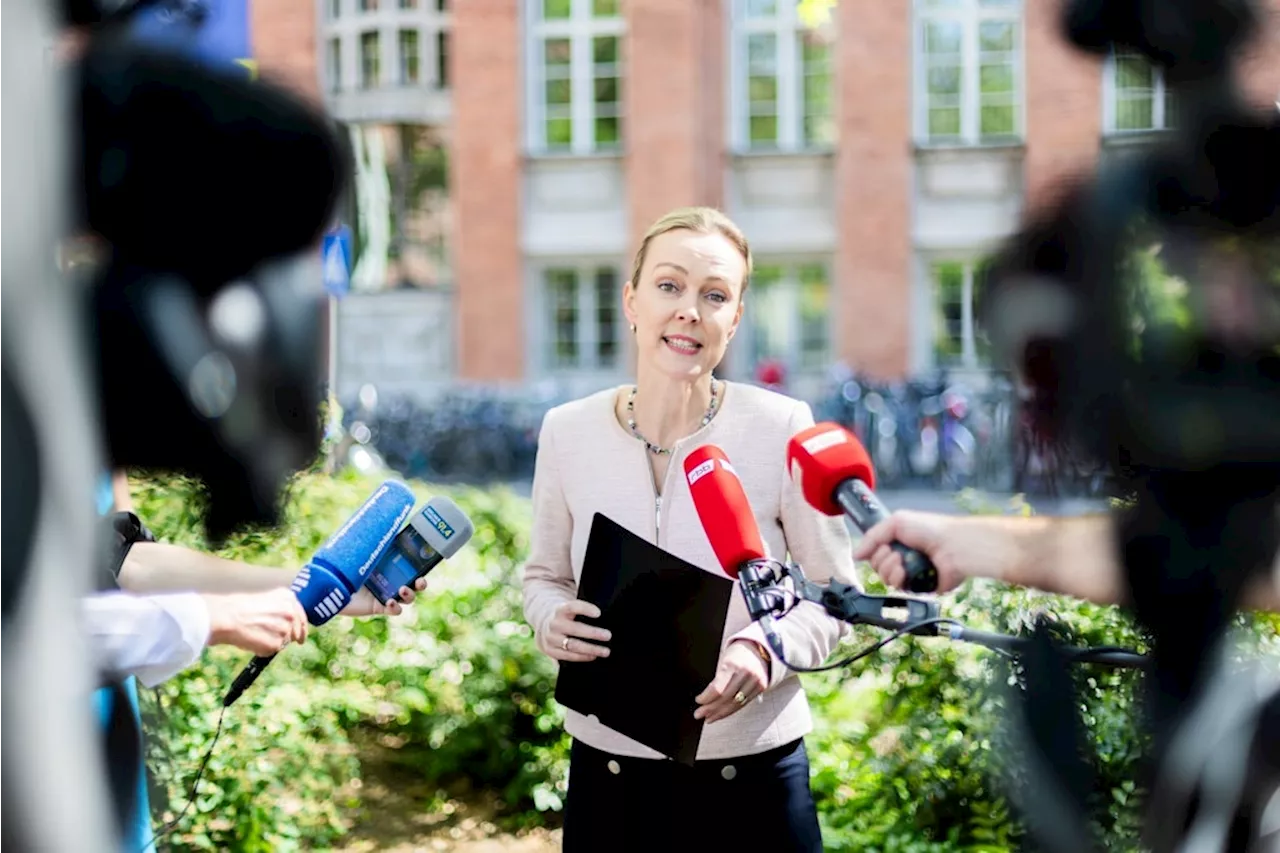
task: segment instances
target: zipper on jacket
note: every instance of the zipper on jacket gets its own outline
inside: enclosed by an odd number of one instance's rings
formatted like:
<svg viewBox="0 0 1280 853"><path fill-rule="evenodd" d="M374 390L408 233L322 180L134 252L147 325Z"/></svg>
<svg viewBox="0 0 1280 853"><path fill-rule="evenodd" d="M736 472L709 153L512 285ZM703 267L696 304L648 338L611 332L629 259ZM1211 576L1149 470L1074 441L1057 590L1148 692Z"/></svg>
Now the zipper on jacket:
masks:
<svg viewBox="0 0 1280 853"><path fill-rule="evenodd" d="M652 463L652 459L647 448L642 448L645 458L645 466L654 500L654 520L655 522L653 543L657 546L660 532L661 512L661 505L662 499L654 482L654 471Z"/></svg>

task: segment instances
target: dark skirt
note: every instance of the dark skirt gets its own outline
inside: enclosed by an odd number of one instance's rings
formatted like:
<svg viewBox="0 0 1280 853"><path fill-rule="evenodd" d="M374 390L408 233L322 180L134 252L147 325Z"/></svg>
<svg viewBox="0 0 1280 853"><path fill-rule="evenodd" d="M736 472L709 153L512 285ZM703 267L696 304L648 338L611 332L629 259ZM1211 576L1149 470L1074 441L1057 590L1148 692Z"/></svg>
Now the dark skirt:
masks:
<svg viewBox="0 0 1280 853"><path fill-rule="evenodd" d="M563 850L567 853L595 853L599 851L646 851L668 853L687 850L708 853L717 850L821 853L823 848L815 805L809 786L809 763L802 739L763 753L730 759L699 761L692 768L673 761L622 757L599 751L575 739L571 748L568 792L564 815Z"/></svg>

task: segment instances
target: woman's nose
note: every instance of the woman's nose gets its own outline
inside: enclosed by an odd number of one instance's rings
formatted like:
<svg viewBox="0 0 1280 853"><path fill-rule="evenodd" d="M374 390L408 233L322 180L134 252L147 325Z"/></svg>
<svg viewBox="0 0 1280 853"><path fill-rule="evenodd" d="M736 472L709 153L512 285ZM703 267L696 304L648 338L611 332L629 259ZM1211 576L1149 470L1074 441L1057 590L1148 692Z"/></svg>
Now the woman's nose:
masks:
<svg viewBox="0 0 1280 853"><path fill-rule="evenodd" d="M677 316L681 321L688 322L697 322L699 317L696 304L689 302L680 305L677 310Z"/></svg>

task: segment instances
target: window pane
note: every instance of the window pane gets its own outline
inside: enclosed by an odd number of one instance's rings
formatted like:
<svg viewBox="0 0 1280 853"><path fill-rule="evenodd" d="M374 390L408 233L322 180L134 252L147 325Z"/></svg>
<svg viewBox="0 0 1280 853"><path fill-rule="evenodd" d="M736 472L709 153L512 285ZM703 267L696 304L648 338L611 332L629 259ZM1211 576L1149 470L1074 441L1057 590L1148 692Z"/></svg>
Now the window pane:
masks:
<svg viewBox="0 0 1280 853"><path fill-rule="evenodd" d="M402 9L418 9L418 0L399 0L399 7Z"/></svg>
<svg viewBox="0 0 1280 853"><path fill-rule="evenodd" d="M605 63L613 64L618 62L619 50L619 38L615 36L593 38L593 61L598 64Z"/></svg>
<svg viewBox="0 0 1280 853"><path fill-rule="evenodd" d="M372 88L379 85L380 75L380 55L379 34L375 32L361 34L361 88Z"/></svg>
<svg viewBox="0 0 1280 853"><path fill-rule="evenodd" d="M748 74L776 74L777 39L774 34L753 34L747 37Z"/></svg>
<svg viewBox="0 0 1280 853"><path fill-rule="evenodd" d="M578 365L578 343L579 339L577 302L578 290L577 271L570 269L555 269L546 271L545 278L550 312L551 334L550 364L556 367L572 367Z"/></svg>
<svg viewBox="0 0 1280 853"><path fill-rule="evenodd" d="M784 359L790 347L788 338L790 321L786 292L782 282L782 269L774 266L757 267L751 285L752 309L750 313L752 320L752 366L765 359Z"/></svg>
<svg viewBox="0 0 1280 853"><path fill-rule="evenodd" d="M619 17L621 14L621 4L620 0L592 0L592 16L598 18L606 18Z"/></svg>
<svg viewBox="0 0 1280 853"><path fill-rule="evenodd" d="M948 262L933 265L934 287L934 346L935 356L939 364L955 363L961 355L962 343L962 310L964 266L957 262Z"/></svg>
<svg viewBox="0 0 1280 853"><path fill-rule="evenodd" d="M561 19L570 18L571 12L572 0L543 0L542 7L542 17L545 19Z"/></svg>
<svg viewBox="0 0 1280 853"><path fill-rule="evenodd" d="M566 148L570 146L572 138L572 124L570 118L549 118L546 122L546 144L548 148Z"/></svg>
<svg viewBox="0 0 1280 853"><path fill-rule="evenodd" d="M620 120L617 116L596 117L595 124L595 142L600 145L616 145L620 140Z"/></svg>
<svg viewBox="0 0 1280 853"><path fill-rule="evenodd" d="M330 88L331 92L337 92L341 90L341 44L340 39L334 38L329 41L328 50L328 68Z"/></svg>
<svg viewBox="0 0 1280 853"><path fill-rule="evenodd" d="M747 0L747 15L749 18L772 17L777 14L777 4L776 0Z"/></svg>
<svg viewBox="0 0 1280 853"><path fill-rule="evenodd" d="M961 82L961 70L959 66L931 67L928 72L928 94L942 94L959 95Z"/></svg>
<svg viewBox="0 0 1280 853"><path fill-rule="evenodd" d="M777 79L772 76L751 76L748 81L748 98L750 102L771 104L776 102L777 96ZM771 108L768 112L774 112Z"/></svg>
<svg viewBox="0 0 1280 853"><path fill-rule="evenodd" d="M1129 53L1119 53L1115 60L1115 84L1117 90L1131 90L1135 89L1148 91L1154 88L1155 79L1155 69L1141 56Z"/></svg>
<svg viewBox="0 0 1280 853"><path fill-rule="evenodd" d="M961 48L961 24L957 21L931 21L926 23L924 48L927 56L934 57L953 54L958 65Z"/></svg>
<svg viewBox="0 0 1280 853"><path fill-rule="evenodd" d="M997 92L1002 93L1014 91L1014 72L1012 66L1008 64L985 64L979 67L979 89L982 94Z"/></svg>
<svg viewBox="0 0 1280 853"><path fill-rule="evenodd" d="M972 276L972 304L975 354L979 365L990 365L992 355L990 341L980 321L980 310L983 306L982 297L985 287L986 277L990 267L990 260L985 259L974 264Z"/></svg>
<svg viewBox="0 0 1280 853"><path fill-rule="evenodd" d="M606 368L614 366L618 351L618 313L617 308L620 295L615 270L608 268L601 268L596 271L595 281L596 291L595 295L597 354L597 365Z"/></svg>
<svg viewBox="0 0 1280 853"><path fill-rule="evenodd" d="M775 116L752 116L749 121L749 141L753 144L776 144L777 138L777 120Z"/></svg>
<svg viewBox="0 0 1280 853"><path fill-rule="evenodd" d="M1010 106L982 106L980 116L981 122L980 133L982 137L1002 137L1015 135L1014 107Z"/></svg>
<svg viewBox="0 0 1280 853"><path fill-rule="evenodd" d="M947 107L930 109L928 115L928 130L930 138L934 139L945 138L958 138L960 134L960 108Z"/></svg>
<svg viewBox="0 0 1280 853"><path fill-rule="evenodd" d="M399 35L400 63L400 82L404 85L415 85L420 82L419 65L420 61L418 37L419 33L415 30L400 30Z"/></svg>
<svg viewBox="0 0 1280 853"><path fill-rule="evenodd" d="M559 80L548 80L546 83L546 103L548 106L567 105L571 103L571 81L566 79Z"/></svg>
<svg viewBox="0 0 1280 853"><path fill-rule="evenodd" d="M1154 99L1149 95L1132 95L1121 98L1118 94L1115 106L1116 113L1114 125L1117 130L1148 130L1154 128Z"/></svg>
<svg viewBox="0 0 1280 853"><path fill-rule="evenodd" d="M449 52L449 31L440 29L436 34L437 52L436 62L437 86L441 88L447 88L449 84L448 62Z"/></svg>
<svg viewBox="0 0 1280 853"><path fill-rule="evenodd" d="M1014 50L1014 24L1010 21L981 21L979 28L979 38L980 52L1006 52Z"/></svg>
<svg viewBox="0 0 1280 853"><path fill-rule="evenodd" d="M827 69L830 64L831 46L829 42L811 31L807 31L800 34L800 50L803 67L807 70Z"/></svg>
<svg viewBox="0 0 1280 853"><path fill-rule="evenodd" d="M617 78L609 77L597 78L594 82L595 98L596 104L607 103L615 103L619 100L618 95L618 86L619 82ZM567 84L569 81L561 81Z"/></svg>
<svg viewBox="0 0 1280 853"><path fill-rule="evenodd" d="M544 63L548 76L563 76L568 76L571 57L571 51L570 40L566 38L556 38L544 40Z"/></svg>
<svg viewBox="0 0 1280 853"><path fill-rule="evenodd" d="M550 149L570 147L572 139L572 114L571 53L571 41L566 38L545 39L543 43L544 59L544 96L545 146Z"/></svg>
<svg viewBox="0 0 1280 853"><path fill-rule="evenodd" d="M748 68L747 90L748 144L774 145L777 141L778 83L776 70L777 38L772 34L752 34L747 38Z"/></svg>
<svg viewBox="0 0 1280 853"><path fill-rule="evenodd" d="M820 265L805 265L799 270L800 362L802 367L823 367L829 359L829 319L830 315L829 288L825 266Z"/></svg>

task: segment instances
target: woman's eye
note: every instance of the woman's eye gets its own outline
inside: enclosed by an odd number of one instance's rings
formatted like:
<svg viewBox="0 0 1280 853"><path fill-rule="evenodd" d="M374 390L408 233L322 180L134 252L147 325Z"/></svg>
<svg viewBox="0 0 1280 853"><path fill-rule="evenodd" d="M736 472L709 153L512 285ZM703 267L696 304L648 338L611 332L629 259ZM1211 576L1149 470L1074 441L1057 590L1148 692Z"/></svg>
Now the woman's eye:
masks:
<svg viewBox="0 0 1280 853"><path fill-rule="evenodd" d="M663 290L668 290L668 291L676 289L676 285L672 282L668 280L658 282L658 287Z"/></svg>
<svg viewBox="0 0 1280 853"><path fill-rule="evenodd" d="M713 292L708 294L708 298L715 302L722 303L726 301L726 297L721 293L717 292Z"/></svg>

